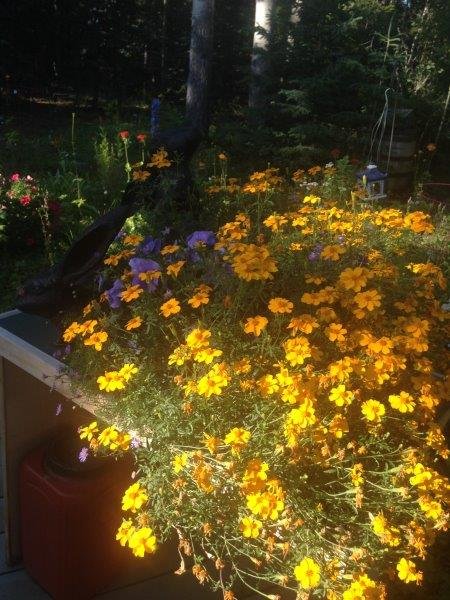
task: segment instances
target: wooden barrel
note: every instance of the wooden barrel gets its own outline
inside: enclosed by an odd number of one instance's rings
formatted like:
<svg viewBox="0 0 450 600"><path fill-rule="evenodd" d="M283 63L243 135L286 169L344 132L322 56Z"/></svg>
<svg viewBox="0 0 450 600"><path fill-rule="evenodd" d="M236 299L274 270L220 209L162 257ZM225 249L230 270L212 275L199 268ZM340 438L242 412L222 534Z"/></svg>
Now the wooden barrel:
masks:
<svg viewBox="0 0 450 600"><path fill-rule="evenodd" d="M380 163L380 169L388 172L387 187L388 191L393 192L408 193L412 191L415 170L416 156L416 135L412 121L412 113L408 112L408 116L406 118L402 112L398 110L398 114L391 113L388 117L384 136L381 144ZM392 122L394 122L394 127L392 133Z"/></svg>

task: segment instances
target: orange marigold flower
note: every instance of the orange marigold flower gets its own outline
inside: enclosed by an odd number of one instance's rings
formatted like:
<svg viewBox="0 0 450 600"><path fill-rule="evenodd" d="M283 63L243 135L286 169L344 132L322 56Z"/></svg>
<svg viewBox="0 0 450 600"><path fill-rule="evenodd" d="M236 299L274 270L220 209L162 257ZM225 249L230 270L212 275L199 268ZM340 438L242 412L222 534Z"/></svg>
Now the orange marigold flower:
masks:
<svg viewBox="0 0 450 600"><path fill-rule="evenodd" d="M167 318L180 312L181 311L181 307L179 301L175 298L171 298L160 306L160 311L165 318Z"/></svg>
<svg viewBox="0 0 450 600"><path fill-rule="evenodd" d="M258 337L266 327L268 323L268 319L266 317L258 315L258 316L248 318L245 323L244 328L245 333L252 334Z"/></svg>
<svg viewBox="0 0 450 600"><path fill-rule="evenodd" d="M276 297L271 299L268 304L268 309L275 314L282 314L291 313L293 308L293 303L285 298L280 297Z"/></svg>
<svg viewBox="0 0 450 600"><path fill-rule="evenodd" d="M138 285L134 285L134 286L127 287L126 289L121 292L120 291L120 295L121 299L128 303L138 298L143 292L144 291L142 287Z"/></svg>

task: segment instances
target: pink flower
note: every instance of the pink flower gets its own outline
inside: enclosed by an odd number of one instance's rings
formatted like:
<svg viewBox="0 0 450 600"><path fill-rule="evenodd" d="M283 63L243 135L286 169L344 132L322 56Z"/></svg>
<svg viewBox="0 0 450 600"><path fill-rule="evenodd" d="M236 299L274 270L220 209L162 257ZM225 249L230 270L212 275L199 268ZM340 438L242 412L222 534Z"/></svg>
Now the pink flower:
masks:
<svg viewBox="0 0 450 600"><path fill-rule="evenodd" d="M127 140L129 137L129 131L125 131L127 130L119 132L119 137L123 140Z"/></svg>
<svg viewBox="0 0 450 600"><path fill-rule="evenodd" d="M31 200L31 196L29 195L22 195L24 196L20 197L19 201L22 206L26 206L30 204Z"/></svg>
<svg viewBox="0 0 450 600"><path fill-rule="evenodd" d="M15 173L10 177L10 181L15 182L19 181L20 179L20 175L19 173Z"/></svg>

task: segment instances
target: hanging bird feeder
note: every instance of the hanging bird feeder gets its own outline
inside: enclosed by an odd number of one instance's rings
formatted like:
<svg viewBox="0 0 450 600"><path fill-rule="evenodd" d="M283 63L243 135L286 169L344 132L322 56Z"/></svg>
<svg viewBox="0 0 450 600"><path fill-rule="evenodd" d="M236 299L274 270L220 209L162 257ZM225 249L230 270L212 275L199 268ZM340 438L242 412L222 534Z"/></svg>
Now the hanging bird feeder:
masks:
<svg viewBox="0 0 450 600"><path fill-rule="evenodd" d="M357 173L357 179L359 184L364 188L366 195L365 199L371 201L386 198L385 187L385 182L389 174L381 172L375 164L369 163L363 171Z"/></svg>

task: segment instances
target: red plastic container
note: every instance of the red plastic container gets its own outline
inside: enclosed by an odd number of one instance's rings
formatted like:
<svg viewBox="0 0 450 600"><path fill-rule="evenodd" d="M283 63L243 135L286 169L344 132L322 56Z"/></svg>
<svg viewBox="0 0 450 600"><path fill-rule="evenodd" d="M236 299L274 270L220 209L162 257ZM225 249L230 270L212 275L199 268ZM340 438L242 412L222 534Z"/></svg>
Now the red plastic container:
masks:
<svg viewBox="0 0 450 600"><path fill-rule="evenodd" d="M20 475L21 533L23 559L26 570L55 600L86 600L107 587L131 563L128 554L115 540L115 534L122 520L121 500L125 488L130 485L131 464L129 460L109 463L81 474L62 474L49 470L45 459L46 448L39 448L28 455L22 464Z"/></svg>

